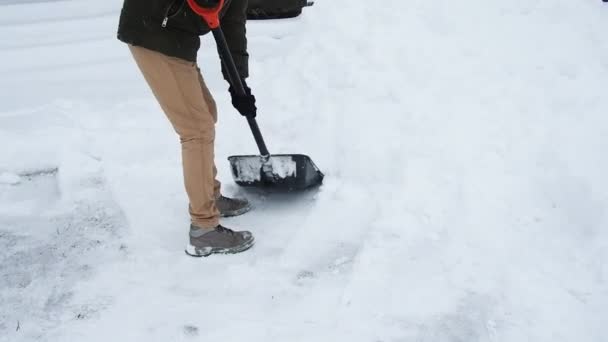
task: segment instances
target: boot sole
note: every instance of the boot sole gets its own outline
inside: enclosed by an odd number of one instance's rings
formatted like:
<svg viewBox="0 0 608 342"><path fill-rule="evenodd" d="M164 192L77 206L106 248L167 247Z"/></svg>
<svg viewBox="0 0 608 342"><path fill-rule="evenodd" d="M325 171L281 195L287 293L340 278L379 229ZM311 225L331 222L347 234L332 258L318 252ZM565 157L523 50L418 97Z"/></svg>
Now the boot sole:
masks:
<svg viewBox="0 0 608 342"><path fill-rule="evenodd" d="M220 212L220 217L234 217L242 215L252 210L252 208L249 204L248 206L241 208L241 209L230 212L224 213Z"/></svg>
<svg viewBox="0 0 608 342"><path fill-rule="evenodd" d="M237 254L249 250L255 243L255 239L252 238L251 240L240 246L231 248L224 248L212 247L198 248L198 249L194 246L189 244L186 248L185 251L186 254L192 257L207 257L213 254Z"/></svg>

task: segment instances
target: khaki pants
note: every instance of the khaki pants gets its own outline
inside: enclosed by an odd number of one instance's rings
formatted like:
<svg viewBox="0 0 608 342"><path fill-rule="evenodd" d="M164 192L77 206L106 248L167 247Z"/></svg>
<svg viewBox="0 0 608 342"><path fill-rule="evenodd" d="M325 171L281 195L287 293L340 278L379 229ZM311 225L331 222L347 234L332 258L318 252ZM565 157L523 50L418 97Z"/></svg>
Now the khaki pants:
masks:
<svg viewBox="0 0 608 342"><path fill-rule="evenodd" d="M216 179L217 172L214 162L215 123L217 122L217 108L212 96L206 86L196 63L172 57L140 47L130 46L131 52L138 66L164 112L179 136L181 144L184 180L190 204L189 208L192 224L202 228L211 228L217 226L219 222L219 212L214 202L220 193L220 184Z"/></svg>

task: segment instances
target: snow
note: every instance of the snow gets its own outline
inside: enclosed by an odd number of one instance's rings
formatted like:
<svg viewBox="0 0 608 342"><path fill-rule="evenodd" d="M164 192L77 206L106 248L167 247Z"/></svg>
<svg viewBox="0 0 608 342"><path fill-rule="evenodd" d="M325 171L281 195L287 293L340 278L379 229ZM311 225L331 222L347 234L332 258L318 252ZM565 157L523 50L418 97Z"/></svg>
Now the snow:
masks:
<svg viewBox="0 0 608 342"><path fill-rule="evenodd" d="M297 172L296 163L291 156L281 156L273 155L265 164L261 156L241 156L233 161L236 172L233 176L235 181L242 182L255 182L261 180L261 173L265 166L271 171L274 177L283 178L297 176Z"/></svg>
<svg viewBox="0 0 608 342"><path fill-rule="evenodd" d="M211 38L205 37L199 63L220 110L216 155L225 194L249 197L256 210L243 216L222 221L227 226L252 230L257 245L245 254L194 259L184 255L188 226L187 201L182 184L178 141L123 44L114 37L122 1L0 1L3 20L0 24L0 275L0 341L486 341L605 341L604 325L608 318L608 180L608 161L602 155L608 149L608 100L605 89L608 78L608 6L600 1L539 0L491 1L384 1L382 5L342 0L319 0L298 19L249 23L251 86L258 100L259 122L271 153L306 153L326 175L322 188L299 194L275 194L238 188L232 181L227 156L257 152L245 120L232 110Z"/></svg>
<svg viewBox="0 0 608 342"><path fill-rule="evenodd" d="M294 161L292 157L288 156L271 156L270 161L272 168L273 174L281 178L284 178L297 176L296 162Z"/></svg>

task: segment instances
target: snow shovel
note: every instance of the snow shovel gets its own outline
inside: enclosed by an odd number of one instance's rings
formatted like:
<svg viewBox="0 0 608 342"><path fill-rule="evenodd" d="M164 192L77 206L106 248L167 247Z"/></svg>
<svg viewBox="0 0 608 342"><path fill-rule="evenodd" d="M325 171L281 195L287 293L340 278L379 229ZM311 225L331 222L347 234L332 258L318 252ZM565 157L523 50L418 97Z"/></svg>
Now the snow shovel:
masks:
<svg viewBox="0 0 608 342"><path fill-rule="evenodd" d="M248 123L260 152L260 155L229 156L228 160L230 161L232 173L236 183L241 186L271 188L279 190L303 190L321 184L324 176L308 155L292 154L270 155L256 120L254 117L247 117ZM240 96L246 94L242 81L235 64L224 35L220 27L219 14L225 0L208 1L216 5L212 7L202 7L193 0L187 0L193 11L202 17L209 27L216 41L222 62L229 75L230 84Z"/></svg>

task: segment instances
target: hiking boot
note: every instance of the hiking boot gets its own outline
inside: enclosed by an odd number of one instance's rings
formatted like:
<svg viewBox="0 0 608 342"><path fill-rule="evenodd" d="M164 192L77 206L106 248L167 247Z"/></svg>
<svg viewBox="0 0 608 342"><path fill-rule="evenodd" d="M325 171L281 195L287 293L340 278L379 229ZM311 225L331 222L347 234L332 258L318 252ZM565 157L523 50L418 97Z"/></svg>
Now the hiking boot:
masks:
<svg viewBox="0 0 608 342"><path fill-rule="evenodd" d="M191 225L189 236L190 242L185 251L189 255L195 257L205 257L214 254L236 254L247 250L253 246L254 240L252 233L245 231L236 232L220 225L214 228L207 229L198 227Z"/></svg>
<svg viewBox="0 0 608 342"><path fill-rule="evenodd" d="M216 206L220 213L220 217L229 217L238 216L243 214L251 210L251 207L248 201L244 199L235 199L226 197L222 195L216 200Z"/></svg>

